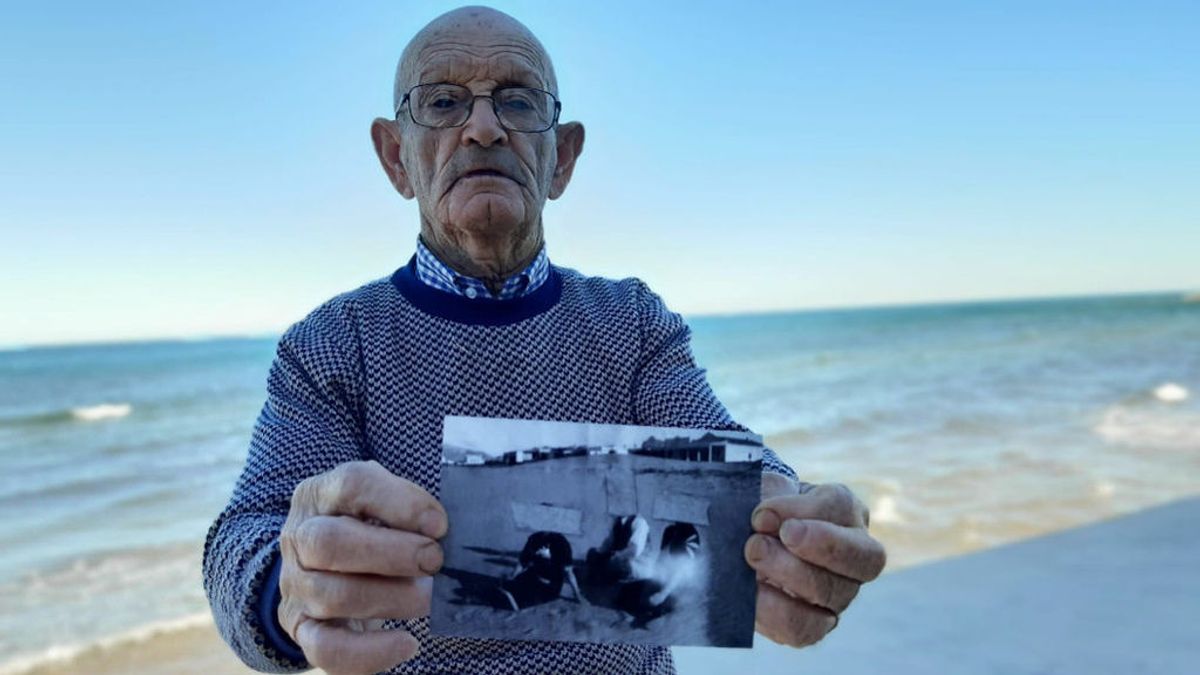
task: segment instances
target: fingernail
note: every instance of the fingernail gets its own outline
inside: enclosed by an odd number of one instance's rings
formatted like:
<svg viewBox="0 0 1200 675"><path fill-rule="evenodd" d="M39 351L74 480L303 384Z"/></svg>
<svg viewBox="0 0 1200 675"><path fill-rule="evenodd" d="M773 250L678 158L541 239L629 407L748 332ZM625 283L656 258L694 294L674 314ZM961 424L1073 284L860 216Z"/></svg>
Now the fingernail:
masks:
<svg viewBox="0 0 1200 675"><path fill-rule="evenodd" d="M423 513L420 517L418 523L418 528L420 532L426 536L433 538L439 538L443 536L447 528L446 520L444 515L439 510L430 508Z"/></svg>
<svg viewBox="0 0 1200 675"><path fill-rule="evenodd" d="M422 571L428 574L434 574L439 570L443 562L443 554L439 545L434 543L424 545L418 552L417 557L418 565Z"/></svg>
<svg viewBox="0 0 1200 675"><path fill-rule="evenodd" d="M752 520L752 525L755 530L761 532L775 532L779 527L780 523L780 519L777 513L768 508L760 508L753 513Z"/></svg>
<svg viewBox="0 0 1200 675"><path fill-rule="evenodd" d="M746 553L748 561L752 564L757 563L766 557L768 546L764 535L752 535L749 541Z"/></svg>
<svg viewBox="0 0 1200 675"><path fill-rule="evenodd" d="M806 527L804 523L799 520L792 519L783 523L780 529L780 538L788 547L798 546L804 535Z"/></svg>

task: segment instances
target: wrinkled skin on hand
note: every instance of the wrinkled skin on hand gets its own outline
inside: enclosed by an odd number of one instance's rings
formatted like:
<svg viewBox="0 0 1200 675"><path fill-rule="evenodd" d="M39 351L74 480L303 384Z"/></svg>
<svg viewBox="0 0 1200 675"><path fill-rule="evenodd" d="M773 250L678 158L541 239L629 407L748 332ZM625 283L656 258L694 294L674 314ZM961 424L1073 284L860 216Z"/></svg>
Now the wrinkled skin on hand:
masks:
<svg viewBox="0 0 1200 675"><path fill-rule="evenodd" d="M417 618L429 614L433 573L442 567L443 553L436 540L445 535L448 525L445 510L428 492L373 462L350 462L301 482L295 490L280 540L282 562L280 582L281 602L278 613L280 624L303 651L309 662L333 675L359 675L386 670L417 655L418 641L404 630L381 630L383 619Z"/></svg>
<svg viewBox="0 0 1200 675"><path fill-rule="evenodd" d="M869 511L843 484L799 485L776 474L763 474L763 499L752 515L753 534L747 541L744 552L747 562L756 570L758 581L756 630L777 643L797 647L812 645L825 637L837 624L839 614L847 608L863 584L877 578L886 564L886 553L882 545L868 534Z"/></svg>

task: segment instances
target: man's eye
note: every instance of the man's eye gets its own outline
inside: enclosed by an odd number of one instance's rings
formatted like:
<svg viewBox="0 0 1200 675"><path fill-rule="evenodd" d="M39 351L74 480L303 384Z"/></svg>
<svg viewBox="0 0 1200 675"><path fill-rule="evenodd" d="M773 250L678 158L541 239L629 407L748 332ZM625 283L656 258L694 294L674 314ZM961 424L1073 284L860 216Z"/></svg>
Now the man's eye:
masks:
<svg viewBox="0 0 1200 675"><path fill-rule="evenodd" d="M504 107L515 112L523 112L531 110L533 107L529 101L521 99L510 99L503 102Z"/></svg>
<svg viewBox="0 0 1200 675"><path fill-rule="evenodd" d="M532 93L524 92L517 92L509 91L499 99L499 103L503 108L512 112L527 112L533 110L538 106Z"/></svg>
<svg viewBox="0 0 1200 675"><path fill-rule="evenodd" d="M444 110L450 109L458 105L458 100L447 96L442 96L434 99L427 104L430 107L435 109Z"/></svg>

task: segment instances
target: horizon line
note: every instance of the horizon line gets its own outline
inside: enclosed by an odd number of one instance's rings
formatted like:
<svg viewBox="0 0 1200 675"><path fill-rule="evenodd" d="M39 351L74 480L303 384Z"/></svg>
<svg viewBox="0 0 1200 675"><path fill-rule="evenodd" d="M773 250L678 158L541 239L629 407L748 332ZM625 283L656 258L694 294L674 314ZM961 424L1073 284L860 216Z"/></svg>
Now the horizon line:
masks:
<svg viewBox="0 0 1200 675"><path fill-rule="evenodd" d="M1200 288L1194 290L1174 289L1020 296L1003 296L976 298L948 298L931 300L883 302L843 305L814 305L792 308L766 309L735 312L711 312L681 313L687 319L712 319L848 311L865 311L907 308L913 309L924 308L1054 301L1125 297L1179 295L1181 302L1200 302ZM0 353L43 349L114 346L169 343L202 342L225 340L256 340L280 337L286 328L251 332L241 331L153 336L22 343L0 343Z"/></svg>

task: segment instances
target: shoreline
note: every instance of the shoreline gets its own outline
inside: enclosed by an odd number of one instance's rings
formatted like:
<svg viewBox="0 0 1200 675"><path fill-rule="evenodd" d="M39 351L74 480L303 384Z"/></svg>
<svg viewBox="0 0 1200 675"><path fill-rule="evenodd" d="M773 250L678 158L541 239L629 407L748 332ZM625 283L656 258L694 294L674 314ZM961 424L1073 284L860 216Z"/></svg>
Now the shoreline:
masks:
<svg viewBox="0 0 1200 675"><path fill-rule="evenodd" d="M83 672L92 675L152 675L164 673L183 675L240 675L254 672L242 664L220 638L210 615L203 612L149 625L82 645L57 645L41 652L22 656L0 663L0 675L73 675Z"/></svg>
<svg viewBox="0 0 1200 675"><path fill-rule="evenodd" d="M984 672L999 659L1025 659L1021 664L1006 662L1018 672L1041 672L1052 663L1078 662L1080 653L1108 654L1110 669L1073 670L1074 666L1052 672L1116 672L1144 654L1154 654L1158 663L1200 659L1200 649L1189 653L1152 628L1110 626L1108 633L1083 630L1083 622L1091 626L1095 613L1127 611L1130 602L1141 601L1131 620L1155 613L1186 615L1184 599L1190 592L1200 600L1200 584L1179 565L1146 576L1145 582L1164 592L1149 593L1128 581L1138 565L1188 559L1187 549L1200 545L1177 537L1178 523L1200 516L1200 497L1195 496L1002 545L906 567L891 568L867 589L838 632L814 648L793 652L757 635L753 651L675 648L677 667L681 674L719 672L751 658L755 672L838 672L844 675L872 672L885 662L893 673L935 672L953 662L963 672ZM219 637L210 615L204 612L154 624L79 646L60 646L0 663L0 675L128 674L239 675L255 672L242 665ZM919 621L901 621L905 606L915 602L929 604ZM1020 650L1003 640L1032 640L1044 632L1042 650ZM1114 588L1122 597L1094 597L1087 589ZM1029 603L1043 608L1041 616L1018 615ZM955 578L986 580L982 583L954 585ZM1112 654L1119 646L1128 652L1124 660ZM1110 632L1126 629L1124 641ZM1123 588L1109 577L1128 579ZM1025 587L1032 578L1042 586ZM945 649L929 649L930 640ZM977 663L977 671L961 669ZM1032 595L1028 604L1020 597ZM967 654L961 645L972 645ZM1094 666L1099 657L1087 659Z"/></svg>

